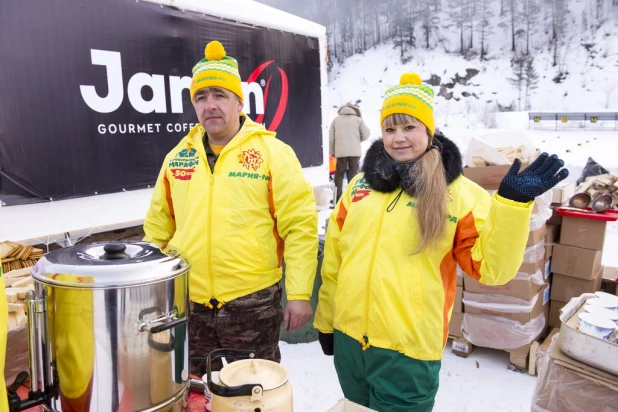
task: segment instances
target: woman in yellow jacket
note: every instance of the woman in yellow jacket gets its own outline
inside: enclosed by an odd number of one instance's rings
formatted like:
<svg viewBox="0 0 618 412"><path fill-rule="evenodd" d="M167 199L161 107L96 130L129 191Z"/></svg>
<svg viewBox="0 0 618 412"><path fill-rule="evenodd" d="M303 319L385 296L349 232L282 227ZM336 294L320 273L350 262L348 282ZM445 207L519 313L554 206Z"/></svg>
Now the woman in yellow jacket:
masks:
<svg viewBox="0 0 618 412"><path fill-rule="evenodd" d="M438 388L441 356L448 338L448 326L455 294L457 263L467 273L484 284L502 285L514 277L523 259L534 198L550 189L569 174L562 160L544 153L524 171L518 173L521 164L517 160L502 182L498 192L492 196L462 175L461 155L456 145L442 135L434 135L433 88L423 83L416 73L403 74L400 84L386 91L381 115L382 139L375 142L366 154L363 173L352 180L333 212L328 227L322 271L323 286L320 291L315 326L320 332L320 342L326 355L334 355L335 365L344 395L352 401L379 411L431 411Z"/></svg>

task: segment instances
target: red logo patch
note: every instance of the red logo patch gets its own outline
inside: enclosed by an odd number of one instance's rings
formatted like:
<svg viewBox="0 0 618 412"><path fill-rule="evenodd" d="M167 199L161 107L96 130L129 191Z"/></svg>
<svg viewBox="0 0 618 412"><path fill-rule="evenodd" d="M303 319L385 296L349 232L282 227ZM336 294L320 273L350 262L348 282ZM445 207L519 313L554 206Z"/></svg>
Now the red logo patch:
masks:
<svg viewBox="0 0 618 412"><path fill-rule="evenodd" d="M257 171L262 163L264 162L260 152L253 149L242 152L241 160L243 165L246 169L251 170Z"/></svg>
<svg viewBox="0 0 618 412"><path fill-rule="evenodd" d="M270 123L266 128L270 131L276 131L283 119L286 110L288 98L288 92L289 88L287 75L283 69L277 68L280 76L281 90L279 100L276 111ZM256 82L258 78L266 68L274 62L274 60L270 60L260 65L251 73L246 82L249 83ZM273 76L271 74L265 84L264 99L264 108L268 107L269 95L270 87ZM264 114L261 114L256 117L255 122L259 124L263 123L265 121ZM277 86L272 88L276 90Z"/></svg>
<svg viewBox="0 0 618 412"><path fill-rule="evenodd" d="M367 196L370 195L371 191L372 190L365 190L359 189L358 191L357 189L352 199L352 202L357 202L361 200Z"/></svg>
<svg viewBox="0 0 618 412"><path fill-rule="evenodd" d="M185 168L176 168L170 169L173 175L176 180L191 180L192 176L192 175L195 171L195 167L189 169Z"/></svg>

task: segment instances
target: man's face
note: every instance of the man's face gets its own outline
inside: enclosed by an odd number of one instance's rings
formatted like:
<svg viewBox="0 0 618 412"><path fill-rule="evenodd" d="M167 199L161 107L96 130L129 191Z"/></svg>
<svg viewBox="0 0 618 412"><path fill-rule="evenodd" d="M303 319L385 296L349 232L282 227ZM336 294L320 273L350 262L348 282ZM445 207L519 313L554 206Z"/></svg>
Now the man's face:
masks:
<svg viewBox="0 0 618 412"><path fill-rule="evenodd" d="M209 87L198 90L194 96L193 103L199 121L212 140L229 140L238 132L239 126L239 115L242 111L243 105L242 101L233 92L217 87Z"/></svg>

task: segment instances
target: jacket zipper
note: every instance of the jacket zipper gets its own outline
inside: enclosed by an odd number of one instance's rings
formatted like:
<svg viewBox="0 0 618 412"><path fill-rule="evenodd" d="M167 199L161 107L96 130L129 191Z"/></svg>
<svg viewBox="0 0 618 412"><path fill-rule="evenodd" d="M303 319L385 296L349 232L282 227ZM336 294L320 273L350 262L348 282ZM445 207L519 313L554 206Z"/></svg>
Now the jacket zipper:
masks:
<svg viewBox="0 0 618 412"><path fill-rule="evenodd" d="M214 300L216 295L215 290L214 273L212 255L213 257L212 246L212 212L213 206L214 174L214 166L210 178L209 203L209 213L208 236L208 263L211 295Z"/></svg>
<svg viewBox="0 0 618 412"><path fill-rule="evenodd" d="M363 350L367 349L371 346L369 342L368 330L369 324L369 316L370 294L370 287L372 274L374 267L377 250L377 246L381 232L381 228L383 223L384 211L388 203L389 197L386 197L380 212L379 221L379 225L377 231L376 230L377 235L375 238L372 253L371 262L369 266L370 270L367 279L365 293L365 318L364 316L365 324L365 332L363 336L360 340Z"/></svg>

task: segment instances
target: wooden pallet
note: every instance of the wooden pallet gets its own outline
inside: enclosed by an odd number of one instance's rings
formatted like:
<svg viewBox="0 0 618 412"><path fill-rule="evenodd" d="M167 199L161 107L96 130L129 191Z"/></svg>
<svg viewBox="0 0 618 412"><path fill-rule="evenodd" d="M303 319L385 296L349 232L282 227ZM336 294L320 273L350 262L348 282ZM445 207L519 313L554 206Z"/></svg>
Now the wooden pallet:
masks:
<svg viewBox="0 0 618 412"><path fill-rule="evenodd" d="M559 329L555 328L548 334L544 333L535 341L530 344L527 354L509 353L509 369L515 371L526 372L531 375L536 376L537 374L537 353L547 351L552 338L555 334L559 332Z"/></svg>
<svg viewBox="0 0 618 412"><path fill-rule="evenodd" d="M503 350L501 351L509 353L509 362L508 369L510 370L529 373L530 375L537 376L537 354L547 351L552 338L559 330L555 328L544 339L545 333L538 339L530 344L527 354L514 353ZM449 338L452 342L452 353L461 357L466 358L471 354L476 346L464 338L449 335Z"/></svg>

